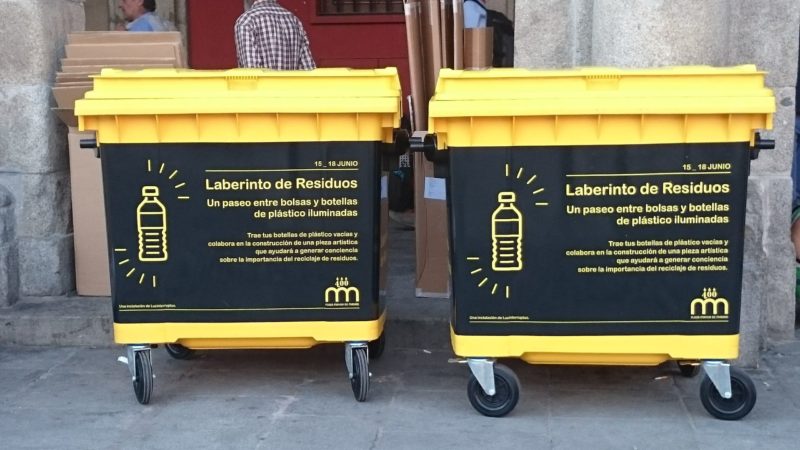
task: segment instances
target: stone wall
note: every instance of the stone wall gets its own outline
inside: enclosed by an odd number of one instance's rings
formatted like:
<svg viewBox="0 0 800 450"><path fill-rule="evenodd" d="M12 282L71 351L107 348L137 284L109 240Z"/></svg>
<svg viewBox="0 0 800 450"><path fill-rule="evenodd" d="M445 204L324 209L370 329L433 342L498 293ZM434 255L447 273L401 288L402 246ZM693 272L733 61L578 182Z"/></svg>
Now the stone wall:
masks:
<svg viewBox="0 0 800 450"><path fill-rule="evenodd" d="M777 149L762 152L760 158L753 162L749 183L746 219L740 364L757 365L759 349L770 340L792 339L794 335L794 273L793 250L789 238L794 107L800 19L800 3L795 0L605 0L530 0L516 2L516 62L519 67L558 68L581 66L614 66L634 68L679 65L704 65L723 66L751 63L768 72L767 83L775 93L777 104L773 131L765 135L777 140Z"/></svg>
<svg viewBox="0 0 800 450"><path fill-rule="evenodd" d="M13 303L19 295L26 296L64 295L74 289L73 251L69 177L65 128L49 109L54 106L50 89L63 51L67 32L84 28L83 0L0 0L0 14L7 19L0 30L0 62L0 112L0 185L6 188L0 190L0 283L7 281L0 291L0 305Z"/></svg>
<svg viewBox="0 0 800 450"><path fill-rule="evenodd" d="M85 29L88 31L107 31L111 29L109 18L111 17L110 8L111 6L107 0L84 0L85 14Z"/></svg>
<svg viewBox="0 0 800 450"><path fill-rule="evenodd" d="M19 278L17 246L15 240L15 221L11 194L4 188L0 185L0 308L9 306L16 302L19 297Z"/></svg>

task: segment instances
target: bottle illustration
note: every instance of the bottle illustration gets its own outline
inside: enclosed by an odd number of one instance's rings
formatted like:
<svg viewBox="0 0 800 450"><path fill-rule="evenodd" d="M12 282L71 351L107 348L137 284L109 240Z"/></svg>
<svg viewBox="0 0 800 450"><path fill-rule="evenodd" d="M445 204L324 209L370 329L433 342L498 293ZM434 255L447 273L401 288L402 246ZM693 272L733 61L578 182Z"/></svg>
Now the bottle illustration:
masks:
<svg viewBox="0 0 800 450"><path fill-rule="evenodd" d="M522 249L523 237L522 233L523 221L522 215L515 205L516 197L515 192L500 192L498 196L498 206L493 213L491 218L492 240L492 270L497 271L521 271L523 267L523 260Z"/></svg>
<svg viewBox="0 0 800 450"><path fill-rule="evenodd" d="M143 262L159 262L168 260L167 241L167 222L166 209L159 199L159 189L155 186L143 186L142 191L143 200L139 204L136 211L139 254L139 260Z"/></svg>

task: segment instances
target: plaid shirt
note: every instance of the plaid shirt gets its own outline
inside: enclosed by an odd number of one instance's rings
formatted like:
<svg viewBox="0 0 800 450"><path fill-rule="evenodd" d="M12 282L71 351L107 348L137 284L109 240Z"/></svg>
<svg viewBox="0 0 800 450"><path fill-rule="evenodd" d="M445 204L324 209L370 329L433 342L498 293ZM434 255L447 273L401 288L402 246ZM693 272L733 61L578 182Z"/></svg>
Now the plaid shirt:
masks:
<svg viewBox="0 0 800 450"><path fill-rule="evenodd" d="M238 62L239 67L254 68L266 68L276 70L311 70L316 67L310 51L308 39L301 23L291 12L277 4L277 0L257 0L254 5L237 19L235 26L235 36Z"/></svg>

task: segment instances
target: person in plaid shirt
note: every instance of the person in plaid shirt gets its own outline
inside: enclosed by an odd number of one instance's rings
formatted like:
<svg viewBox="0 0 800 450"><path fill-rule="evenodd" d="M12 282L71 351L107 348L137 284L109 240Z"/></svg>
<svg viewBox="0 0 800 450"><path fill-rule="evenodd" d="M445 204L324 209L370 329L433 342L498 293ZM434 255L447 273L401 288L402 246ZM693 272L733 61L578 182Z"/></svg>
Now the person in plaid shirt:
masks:
<svg viewBox="0 0 800 450"><path fill-rule="evenodd" d="M276 0L256 0L252 7L241 15L237 20L235 26L235 36L237 55L239 67L252 68L266 68L276 70L313 70L316 66L310 51L308 39L302 24L296 16L278 4Z"/></svg>

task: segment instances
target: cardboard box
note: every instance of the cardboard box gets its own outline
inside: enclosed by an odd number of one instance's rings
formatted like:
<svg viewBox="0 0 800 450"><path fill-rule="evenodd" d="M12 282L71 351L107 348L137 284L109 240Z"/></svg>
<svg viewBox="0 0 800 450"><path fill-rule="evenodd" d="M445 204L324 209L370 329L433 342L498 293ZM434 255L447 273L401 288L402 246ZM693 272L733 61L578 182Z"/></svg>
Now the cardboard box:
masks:
<svg viewBox="0 0 800 450"><path fill-rule="evenodd" d="M414 160L416 262L416 297L448 298L450 294L449 260L447 222L447 212L444 187L445 180L433 178L433 165L426 160L423 154L415 154ZM449 1L443 3L438 0L410 0L405 6L412 87L414 98L414 120L415 130L427 130L427 104L434 92L439 71L444 62L443 55L453 47L443 44L443 39L449 40L450 28L442 20L448 21Z"/></svg>
<svg viewBox="0 0 800 450"><path fill-rule="evenodd" d="M422 0L422 19L421 24L423 53L426 84L426 93L428 101L434 94L439 72L442 67L441 28L439 0Z"/></svg>
<svg viewBox="0 0 800 450"><path fill-rule="evenodd" d="M73 109L75 101L83 98L86 92L93 88L90 84L79 86L57 86L52 89L58 108Z"/></svg>
<svg viewBox="0 0 800 450"><path fill-rule="evenodd" d="M407 42L409 53L409 67L411 83L411 95L413 108L408 108L412 113L412 130L422 130L427 128L427 108L429 99L426 95L425 78L421 25L422 14L420 0L410 0L404 4Z"/></svg>
<svg viewBox="0 0 800 450"><path fill-rule="evenodd" d="M101 71L92 71L90 72L72 73L60 72L56 74L56 83L57 85L64 82L91 82L91 75L99 75Z"/></svg>
<svg viewBox="0 0 800 450"><path fill-rule="evenodd" d="M464 29L464 68L470 70L479 70L491 68L493 60L493 28L487 27L485 28L474 28Z"/></svg>
<svg viewBox="0 0 800 450"><path fill-rule="evenodd" d="M463 69L464 65L464 38L463 34L464 30L464 8L463 4L464 0L453 0L453 69Z"/></svg>
<svg viewBox="0 0 800 450"><path fill-rule="evenodd" d="M66 44L65 49L67 58L118 58L122 56L140 58L144 57L167 58L174 58L180 60L180 49L178 45L166 43L114 43L110 44Z"/></svg>
<svg viewBox="0 0 800 450"><path fill-rule="evenodd" d="M453 41L454 9L453 0L440 0L440 27L441 37L440 41L442 56L442 66L448 68L453 68L454 58L454 39Z"/></svg>
<svg viewBox="0 0 800 450"><path fill-rule="evenodd" d="M111 296L110 283L109 256L108 250L101 165L93 150L80 149L80 139L94 139L94 132L79 132L75 127L69 127L68 146L70 162L75 258L77 294L83 296Z"/></svg>
<svg viewBox="0 0 800 450"><path fill-rule="evenodd" d="M67 40L68 44L95 44L128 43L160 43L167 42L180 44L182 40L180 32L175 31L169 32L157 32L135 33L124 31L78 31L69 34Z"/></svg>
<svg viewBox="0 0 800 450"><path fill-rule="evenodd" d="M176 67L176 63L166 63L130 64L113 64L108 63L96 65L78 66L73 65L63 66L61 73L65 74L76 73L86 73L99 74L103 69L108 68L127 70L140 70L154 68L172 68Z"/></svg>
<svg viewBox="0 0 800 450"><path fill-rule="evenodd" d="M78 127L78 118L74 114L74 108L50 108L62 122L69 127Z"/></svg>
<svg viewBox="0 0 800 450"><path fill-rule="evenodd" d="M428 162L422 154L416 154L414 162L415 172L415 203L416 221L415 225L417 258L415 293L417 297L446 298L450 297L450 287L448 229L448 221L446 200L445 179L433 177L433 164Z"/></svg>
<svg viewBox="0 0 800 450"><path fill-rule="evenodd" d="M178 62L178 67L187 67L187 56L180 32L159 32L137 33L114 31L100 31L98 32L76 32L68 35L68 47L87 47L88 58L101 57L159 57L154 53L142 53L136 50L113 53L95 53L90 49L94 45L108 45L119 48L120 45L132 45L146 48L150 45L160 45L173 46L176 50L174 56ZM67 56L71 58L76 56L68 51Z"/></svg>
<svg viewBox="0 0 800 450"><path fill-rule="evenodd" d="M67 67L76 66L95 66L121 68L120 66L143 66L152 67L152 64L155 64L179 68L178 61L175 57L155 58L149 58L135 57L131 58L125 57L116 57L112 58L62 58L61 63L64 71L68 71Z"/></svg>

